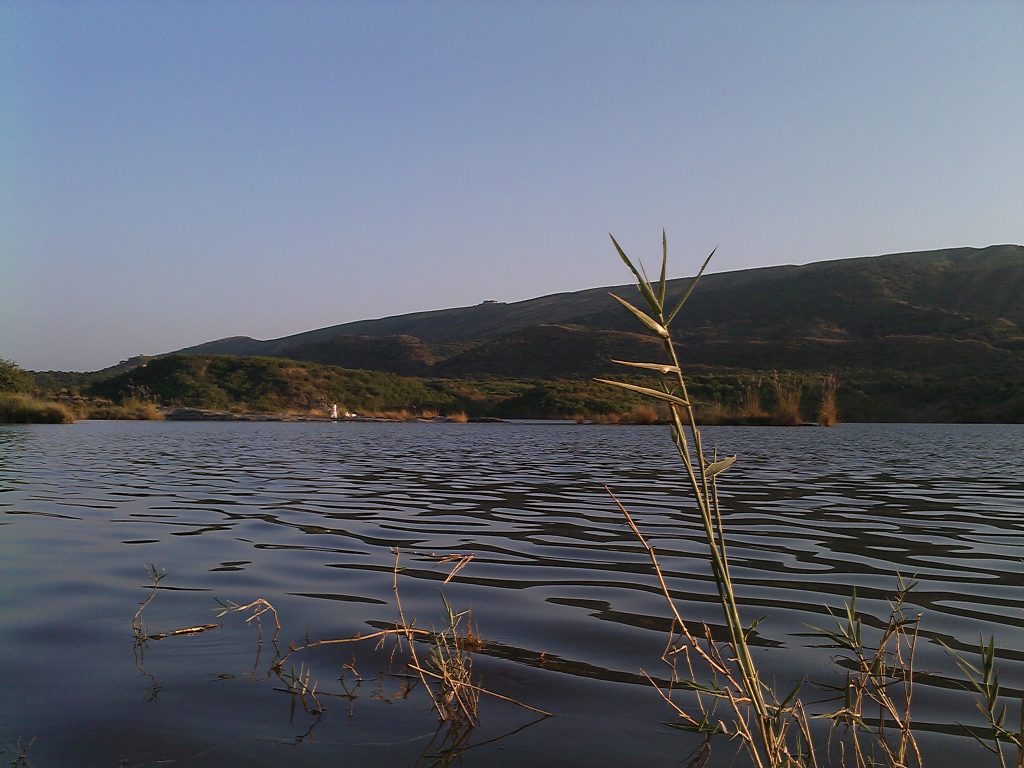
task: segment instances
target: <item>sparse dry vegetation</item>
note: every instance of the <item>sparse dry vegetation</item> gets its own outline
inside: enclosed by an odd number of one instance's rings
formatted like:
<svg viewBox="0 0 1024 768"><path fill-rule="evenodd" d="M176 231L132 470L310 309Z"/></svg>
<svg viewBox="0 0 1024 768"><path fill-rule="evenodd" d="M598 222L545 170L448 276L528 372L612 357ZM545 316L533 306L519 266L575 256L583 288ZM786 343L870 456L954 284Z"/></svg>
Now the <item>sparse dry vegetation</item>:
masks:
<svg viewBox="0 0 1024 768"><path fill-rule="evenodd" d="M823 377L821 385L822 395L818 416L818 424L822 426L835 426L839 421L838 396L839 381L837 377L833 372Z"/></svg>
<svg viewBox="0 0 1024 768"><path fill-rule="evenodd" d="M94 401L84 405L84 418L107 420L161 420L165 417L158 405L153 401L136 397L127 397L119 403L107 401Z"/></svg>
<svg viewBox="0 0 1024 768"><path fill-rule="evenodd" d="M324 692L313 677L311 666L302 660L295 669L292 657L321 647L377 640L379 649L388 638L396 642L392 656L404 646L409 657L404 667L417 675L441 722L456 723L472 729L479 722L479 699L483 695L508 702L545 716L549 713L484 688L472 675L472 653L486 646L469 610L455 611L442 593L441 597L445 612L445 623L441 629L421 629L407 619L399 590L400 553L395 549L392 584L398 616L394 626L363 635L333 639L307 640L299 645L292 643L285 654L280 653L277 638L282 628L277 610L269 601L261 597L244 604L219 600L218 619L230 615L246 615L246 623L258 626L260 646L263 640L261 618L269 613L274 623L273 645L276 652L269 671L285 685L284 689L298 700L306 711L319 715L324 711L320 696L331 695L352 700L353 694L346 682L346 669L354 675L358 684L361 679L353 664L344 665L340 678L342 693ZM143 620L143 612L153 601L166 572L151 565L146 569L150 580L149 592L133 616L131 624L136 646L142 646L149 641L197 633L218 628L217 624L207 624L154 633L149 632ZM472 554L451 554L437 558L437 565L451 567L444 583L448 583L475 558ZM422 660L416 647L422 643L430 643L430 651Z"/></svg>
<svg viewBox="0 0 1024 768"><path fill-rule="evenodd" d="M801 416L802 384L796 376L784 376L774 371L769 380L775 396L775 407L772 413L772 423L777 426L795 426L801 423Z"/></svg>
<svg viewBox="0 0 1024 768"><path fill-rule="evenodd" d="M0 423L57 424L65 424L75 421L73 412L68 408L60 403L45 401L21 393L0 393Z"/></svg>

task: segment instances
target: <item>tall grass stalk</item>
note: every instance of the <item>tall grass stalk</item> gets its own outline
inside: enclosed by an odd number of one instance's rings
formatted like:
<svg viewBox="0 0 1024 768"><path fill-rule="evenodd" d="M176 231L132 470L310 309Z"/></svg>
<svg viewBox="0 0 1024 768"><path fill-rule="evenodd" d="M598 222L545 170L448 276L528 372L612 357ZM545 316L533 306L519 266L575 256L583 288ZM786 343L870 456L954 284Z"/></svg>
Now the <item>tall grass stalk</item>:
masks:
<svg viewBox="0 0 1024 768"><path fill-rule="evenodd" d="M621 297L612 293L613 298L662 341L668 363L613 361L632 368L660 374L659 388L651 388L618 381L598 379L605 383L648 396L669 405L672 437L699 512L710 557L713 576L728 632L732 659L716 658L716 654L701 650L704 660L727 681L723 689L708 691L714 696L727 700L734 713L732 729L724 723L712 724L702 704L702 720L690 717L691 725L700 729L726 731L742 741L755 765L761 767L805 764L797 755L814 754L808 740L798 738L794 751L787 743L787 736L794 722L800 732L808 732L801 709L768 703L764 696L765 687L750 651L747 631L742 621L729 566L716 478L736 461L735 455L720 459L706 452L669 327L691 294L713 255L713 250L674 307L668 307L666 292L667 240L663 232L661 273L657 283L652 283L641 268L637 268L612 236L612 241L621 259L634 276L648 313ZM700 647L669 597L674 613L674 624L689 640L689 647L697 651ZM626 512L627 520L651 556L667 598L669 594L658 569L654 551L639 534L639 530ZM748 709L753 711L753 722L747 717Z"/></svg>
<svg viewBox="0 0 1024 768"><path fill-rule="evenodd" d="M626 508L608 491L650 559L662 593L672 613L672 627L663 658L673 669L672 683L692 692L697 709L688 711L671 700L672 691L657 690L688 728L708 734L724 734L740 742L756 768L816 768L818 764L809 716L798 696L800 684L782 697L763 681L747 641L755 625L744 626L730 570L717 482L720 475L732 466L737 458L706 451L669 326L685 304L711 259L711 254L671 309L666 296L667 243L663 232L661 274L656 283L649 280L612 237L618 255L633 274L647 311L619 296L612 297L662 342L668 362L613 361L658 376L656 388L603 378L598 381L647 396L669 410L672 437L701 520L713 577L729 638L726 644L716 642L706 623L699 632L689 628L671 594L656 553ZM901 582L888 619L872 648L868 648L854 598L846 607L846 622L838 620L836 629L818 632L830 646L843 652L849 672L845 684L836 688L841 705L834 711L816 715L842 731L839 737L840 764L847 765L847 742L851 746L850 757L857 768L880 765L904 768L922 763L911 729L910 709L913 695L914 659L920 617L908 618L903 607L911 585ZM777 400L776 419L799 424L801 383L774 375L771 381ZM750 411L761 410L753 389L747 391ZM864 712L877 712L872 726ZM723 707L732 715L715 714Z"/></svg>
<svg viewBox="0 0 1024 768"><path fill-rule="evenodd" d="M1024 696L1018 703L1019 724L1007 727L1008 713L1006 705L1001 703L1002 694L998 677L996 658L995 639L991 635L987 643L982 639L980 646L980 667L947 646L944 647L967 677L965 688L976 695L976 707L982 715L991 733L990 742L970 728L966 729L977 742L996 757L1001 768L1008 768L1002 743L1007 743L1016 748L1014 763L1015 768L1024 768Z"/></svg>
<svg viewBox="0 0 1024 768"><path fill-rule="evenodd" d="M841 655L837 660L847 672L844 684L836 687L841 703L838 709L825 715L832 722L833 730L842 728L851 743L854 765L858 768L868 768L878 762L869 758L870 745L861 742L866 735L891 766L922 766L922 758L912 730L911 710L913 699L914 660L921 616L908 616L905 610L906 598L917 583L900 578L895 597L891 602L888 620L873 645L864 636L863 622L857 611L855 591L845 608L845 616L836 617L834 630L818 630L816 636L828 640L828 647L839 649ZM863 714L867 708L877 713L878 725L873 729L866 724Z"/></svg>

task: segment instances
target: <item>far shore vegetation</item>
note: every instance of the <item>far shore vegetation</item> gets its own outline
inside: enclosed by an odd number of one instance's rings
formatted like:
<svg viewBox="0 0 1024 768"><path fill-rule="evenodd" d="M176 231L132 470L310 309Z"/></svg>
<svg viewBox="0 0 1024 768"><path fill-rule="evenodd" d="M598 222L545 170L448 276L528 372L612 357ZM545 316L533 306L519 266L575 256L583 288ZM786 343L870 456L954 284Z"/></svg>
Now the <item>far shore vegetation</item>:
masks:
<svg viewBox="0 0 1024 768"><path fill-rule="evenodd" d="M468 379L433 379L275 358L172 354L112 375L38 373L30 387L38 396L58 404L77 419L243 418L248 415L294 419L329 419L336 404L339 417L458 422L495 419L536 419L567 420L582 424L669 424L669 409L646 402L641 395L584 378L537 379L484 377ZM833 374L809 375L708 370L693 376L692 393L705 424L794 425L814 423L833 424L838 421L837 379ZM821 385L823 378L834 383L830 391ZM827 410L831 415L827 421L818 417Z"/></svg>
<svg viewBox="0 0 1024 768"><path fill-rule="evenodd" d="M674 345L689 374L690 393L702 424L798 425L852 422L1024 423L1024 246L1004 245L900 254L708 275L690 301ZM138 356L96 372L23 371L11 362L0 367L0 392L14 392L61 403L78 418L156 418L186 407L239 415L328 418L335 404L340 414L408 420L435 419L562 419L588 424L668 422L667 409L651 411L640 395L594 382L595 378L637 382L636 371L621 371L608 361L659 353L658 341L638 332L601 287L506 304L500 302L342 324L266 341L233 336L157 357ZM666 279L666 301L678 303L690 281ZM618 293L635 295L636 287L622 286Z"/></svg>
<svg viewBox="0 0 1024 768"><path fill-rule="evenodd" d="M69 423L74 421L74 413L65 405L33 396L35 382L32 374L22 369L11 361L0 358L0 423Z"/></svg>
<svg viewBox="0 0 1024 768"><path fill-rule="evenodd" d="M22 393L0 392L0 423L70 423L75 420L73 412L65 406L59 403L42 400Z"/></svg>
<svg viewBox="0 0 1024 768"><path fill-rule="evenodd" d="M182 418L174 412L183 408L221 412L226 417L258 416L303 419L329 418L335 403L342 419L346 413L391 420L442 420L533 419L568 420L583 424L667 424L671 415L665 407L645 402L641 395L596 382L591 377L545 379L487 376L460 378L432 378L356 369L279 358L208 355L169 355L111 373L26 372L6 360L0 370L0 394L15 393L62 406L76 419L141 419ZM899 422L904 421L979 422L1003 420L987 401L968 401L962 409L949 410L958 383L896 372L884 374L853 370L842 372L767 371L693 366L689 390L702 425L786 426L848 422ZM27 421L25 401L0 411L0 421ZM606 378L636 382L636 376L609 373Z"/></svg>

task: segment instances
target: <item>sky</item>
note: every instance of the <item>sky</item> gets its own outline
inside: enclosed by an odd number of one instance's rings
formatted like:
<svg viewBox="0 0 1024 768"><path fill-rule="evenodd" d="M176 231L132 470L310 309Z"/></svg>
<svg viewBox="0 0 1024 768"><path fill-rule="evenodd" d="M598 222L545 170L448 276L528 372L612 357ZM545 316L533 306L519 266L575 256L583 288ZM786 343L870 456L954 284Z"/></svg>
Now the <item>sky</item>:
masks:
<svg viewBox="0 0 1024 768"><path fill-rule="evenodd" d="M941 248L1024 242L1024 1L674 2L580 0L427 2L231 1L1 0L0 5L0 356L31 370L96 370L137 354L156 354L231 335L271 338L355 320L628 283L607 234L649 265L658 263L662 228L669 236L670 276L690 276L715 246L714 271Z"/></svg>

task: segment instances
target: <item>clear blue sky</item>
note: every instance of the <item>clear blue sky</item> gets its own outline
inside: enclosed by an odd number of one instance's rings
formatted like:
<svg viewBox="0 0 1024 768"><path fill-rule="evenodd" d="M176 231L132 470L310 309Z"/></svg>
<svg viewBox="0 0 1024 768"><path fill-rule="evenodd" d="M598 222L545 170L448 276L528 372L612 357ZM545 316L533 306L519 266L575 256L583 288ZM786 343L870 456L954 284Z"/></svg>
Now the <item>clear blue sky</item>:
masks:
<svg viewBox="0 0 1024 768"><path fill-rule="evenodd" d="M612 231L631 252L655 262L662 226L668 231L674 277L689 274L717 244L715 271L913 250L1024 241L1024 2L761 2L526 2L228 2L60 2L0 1L0 355L31 369L88 370L229 335L271 338L346 321L622 283L627 278L606 237Z"/></svg>

